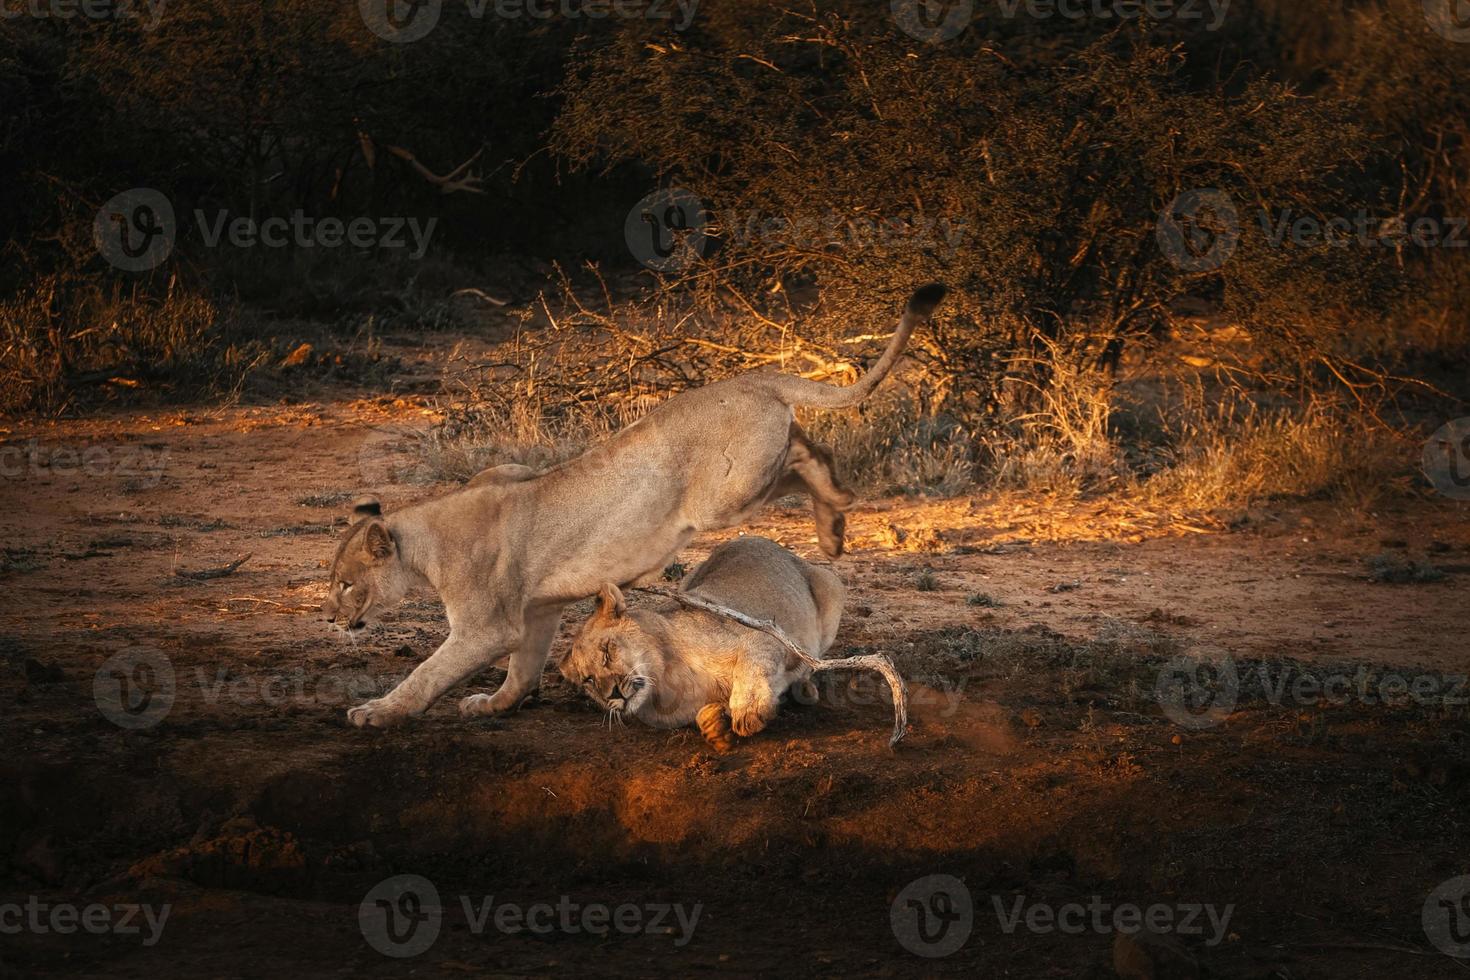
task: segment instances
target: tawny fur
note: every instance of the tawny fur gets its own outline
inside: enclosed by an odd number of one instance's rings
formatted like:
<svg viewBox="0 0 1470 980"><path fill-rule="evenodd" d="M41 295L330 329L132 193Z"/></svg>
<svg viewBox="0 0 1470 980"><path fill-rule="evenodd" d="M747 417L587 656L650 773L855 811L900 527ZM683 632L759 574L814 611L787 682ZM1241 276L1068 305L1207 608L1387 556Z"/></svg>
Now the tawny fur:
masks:
<svg viewBox="0 0 1470 980"><path fill-rule="evenodd" d="M464 716L501 713L515 708L538 684L565 604L593 595L608 581L624 586L654 579L696 533L740 525L772 497L803 490L812 496L819 541L830 556L842 553L843 512L854 500L833 474L829 453L809 441L794 421L795 405L833 409L857 405L894 368L913 331L943 298L944 287L935 285L914 294L888 347L873 369L845 389L775 373L753 372L680 394L584 455L537 475L522 467L496 467L459 491L384 516L375 499L362 501L337 552L323 612L354 631L374 621L418 584L436 588L444 603L451 633L440 648L389 694L348 711L354 725L387 726L422 713L453 686L509 657L507 680L495 694L466 697L459 706Z"/></svg>
<svg viewBox="0 0 1470 980"><path fill-rule="evenodd" d="M733 745L732 736L747 737L761 731L777 714L781 697L790 691L806 704L816 700L810 667L795 658L777 639L724 617L670 602L650 610L629 610L617 586L607 582L599 594L597 609L581 628L560 668L562 675L598 702L614 719L627 715L654 727L675 728L697 723L708 740L723 752ZM819 660L834 641L846 591L835 573L813 566L765 537L741 537L719 547L679 585L684 592L777 626L805 653Z"/></svg>

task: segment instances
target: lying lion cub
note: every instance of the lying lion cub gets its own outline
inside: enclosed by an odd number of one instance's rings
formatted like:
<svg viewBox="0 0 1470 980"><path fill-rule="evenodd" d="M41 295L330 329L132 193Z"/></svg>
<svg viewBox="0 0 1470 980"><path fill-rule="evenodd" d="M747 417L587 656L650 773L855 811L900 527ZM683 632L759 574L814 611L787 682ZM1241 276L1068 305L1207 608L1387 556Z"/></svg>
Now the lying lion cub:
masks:
<svg viewBox="0 0 1470 980"><path fill-rule="evenodd" d="M776 716L781 695L796 690L806 704L817 699L810 669L771 636L706 611L684 607L673 601L651 610L628 610L618 586L607 582L599 594L596 611L583 625L560 669L566 679L581 688L617 719L626 714L654 727L675 728L697 722L704 736L722 752L734 746L732 735L753 736ZM760 620L771 621L805 652L817 659L833 644L846 590L833 572L809 564L769 539L754 536L735 539L715 549L708 560L681 581L680 590Z"/></svg>
<svg viewBox="0 0 1470 980"><path fill-rule="evenodd" d="M416 585L432 586L443 599L451 634L436 652L387 695L349 710L354 725L388 726L423 712L451 687L509 656L508 677L494 696L474 695L459 704L462 715L496 714L515 708L538 684L565 605L596 593L606 581L624 585L654 578L697 533L739 525L771 498L802 491L811 494L820 544L832 557L841 554L846 509L854 500L833 473L830 452L810 441L794 421L794 405L834 409L858 405L896 365L914 329L929 317L946 292L933 284L915 292L886 351L870 371L845 389L777 373L752 372L680 394L591 451L540 474L517 466L498 467L460 490L384 517L378 501L366 497L354 506L353 521L339 545L323 610L329 620L357 631L394 606Z"/></svg>

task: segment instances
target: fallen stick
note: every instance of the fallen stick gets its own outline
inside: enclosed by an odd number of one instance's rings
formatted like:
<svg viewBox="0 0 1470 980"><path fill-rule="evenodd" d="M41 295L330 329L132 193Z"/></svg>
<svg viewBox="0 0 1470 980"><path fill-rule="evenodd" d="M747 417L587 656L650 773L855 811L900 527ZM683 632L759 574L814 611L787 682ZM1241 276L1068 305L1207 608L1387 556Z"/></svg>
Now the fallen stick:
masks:
<svg viewBox="0 0 1470 980"><path fill-rule="evenodd" d="M221 578L231 575L253 557L253 552L228 565L218 568L193 571L187 571L183 569L175 569L174 574L179 577L199 581Z"/></svg>
<svg viewBox="0 0 1470 980"><path fill-rule="evenodd" d="M895 715L894 730L889 742L891 748L908 734L906 684L889 657L883 654L872 654L841 658L820 660L812 657L800 648L772 621L760 620L724 606L701 599L682 592L669 592L655 589L650 591L667 597L683 605L724 617L747 627L764 632L776 639L815 672L848 669L866 669L875 671L884 677L891 690Z"/></svg>

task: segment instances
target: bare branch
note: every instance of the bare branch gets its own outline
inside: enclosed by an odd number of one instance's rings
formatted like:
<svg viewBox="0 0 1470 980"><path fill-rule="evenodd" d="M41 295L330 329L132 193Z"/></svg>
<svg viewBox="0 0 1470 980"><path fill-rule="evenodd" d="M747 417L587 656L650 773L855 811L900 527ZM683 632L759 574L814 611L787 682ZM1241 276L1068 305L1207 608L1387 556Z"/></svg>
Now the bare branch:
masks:
<svg viewBox="0 0 1470 980"><path fill-rule="evenodd" d="M893 732L889 742L890 747L895 746L908 733L906 684L889 657L880 653L843 658L820 660L812 657L799 647L772 621L758 619L724 606L695 597L687 593L650 589L654 593L668 597L681 604L715 614L772 636L815 672L848 669L861 669L872 670L882 675L890 686L894 707L895 719Z"/></svg>
<svg viewBox="0 0 1470 980"><path fill-rule="evenodd" d="M445 175L436 174L418 160L414 153L403 147L384 144L383 149L408 163L423 178L440 189L441 194L450 194L460 192L483 194L481 174L469 171L485 151L483 147L463 163ZM370 137L360 134L364 155L371 167L373 163L373 155L370 147L374 145Z"/></svg>

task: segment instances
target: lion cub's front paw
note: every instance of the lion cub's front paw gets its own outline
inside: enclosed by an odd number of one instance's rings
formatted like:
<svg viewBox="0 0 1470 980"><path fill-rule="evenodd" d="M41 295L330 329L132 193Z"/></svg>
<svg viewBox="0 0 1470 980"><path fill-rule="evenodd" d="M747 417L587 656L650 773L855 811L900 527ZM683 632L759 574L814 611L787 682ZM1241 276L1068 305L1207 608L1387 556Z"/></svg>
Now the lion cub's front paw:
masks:
<svg viewBox="0 0 1470 980"><path fill-rule="evenodd" d="M459 704L459 712L462 718L469 718L502 714L511 710L516 706L508 699L500 699L498 692L494 695L478 694L463 698Z"/></svg>
<svg viewBox="0 0 1470 980"><path fill-rule="evenodd" d="M732 730L729 715L721 704L711 703L702 708L697 716L697 724L705 739L719 752L723 754L732 750L736 743Z"/></svg>
<svg viewBox="0 0 1470 980"><path fill-rule="evenodd" d="M387 699L376 699L350 709L347 713L349 721L358 728L369 727L387 728L400 724L407 719L409 713L389 704Z"/></svg>

